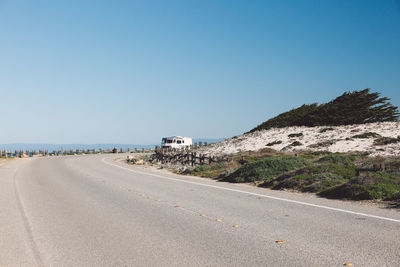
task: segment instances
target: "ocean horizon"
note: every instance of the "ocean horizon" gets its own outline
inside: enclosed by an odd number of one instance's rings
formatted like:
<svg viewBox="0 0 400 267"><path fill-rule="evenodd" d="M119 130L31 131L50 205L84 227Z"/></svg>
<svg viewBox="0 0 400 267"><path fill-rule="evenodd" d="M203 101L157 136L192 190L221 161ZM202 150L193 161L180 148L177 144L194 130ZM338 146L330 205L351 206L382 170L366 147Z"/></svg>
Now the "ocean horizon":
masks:
<svg viewBox="0 0 400 267"><path fill-rule="evenodd" d="M53 151L54 150L73 150L80 149L78 150L95 149L97 150L102 149L104 150L116 148L120 149L121 148L125 150L130 149L147 149L154 148L155 146L161 144L119 144L115 143L105 144L56 144L34 143L10 143L8 144L0 144L0 150L14 151L17 150L29 151L36 150L36 151L43 150ZM221 141L226 138L211 139L201 138L193 139L193 142L205 142L212 143Z"/></svg>
<svg viewBox="0 0 400 267"><path fill-rule="evenodd" d="M151 145L129 144L53 144L31 143L12 143L8 144L0 144L0 150L14 151L17 150L29 151L36 150L36 151L43 150L53 151L54 150L73 150L80 149L78 150L95 149L97 150L102 149L104 150L116 148L120 149L121 148L125 150L129 148L132 149L140 149L144 148L145 149L154 148L155 145Z"/></svg>

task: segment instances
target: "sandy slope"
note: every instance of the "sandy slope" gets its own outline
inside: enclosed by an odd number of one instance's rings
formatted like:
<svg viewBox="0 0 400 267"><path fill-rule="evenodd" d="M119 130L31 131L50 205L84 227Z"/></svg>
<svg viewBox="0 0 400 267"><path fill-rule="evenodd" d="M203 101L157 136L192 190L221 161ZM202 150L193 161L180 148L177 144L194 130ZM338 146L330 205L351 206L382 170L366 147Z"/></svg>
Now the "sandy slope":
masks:
<svg viewBox="0 0 400 267"><path fill-rule="evenodd" d="M378 134L383 137L391 137L395 138L400 135L400 122L384 122L380 123L374 123L357 125L339 126L332 126L333 130L329 130L323 133L319 132L327 126L317 127L289 127L258 131L231 138L218 143L213 144L201 149L201 152L214 155L219 154L230 154L242 151L253 151L268 147L272 148L276 150L290 151L313 150L336 152L353 152L358 151L365 152L369 152L371 156L400 156L400 142L382 146L373 145L375 138L365 138L367 139L353 138L353 136L367 132L373 132ZM289 137L288 134L302 133L304 136L296 137ZM281 141L282 143L271 146L265 146L273 141ZM301 142L300 146L290 146L295 141ZM325 142L324 146L316 146Z"/></svg>

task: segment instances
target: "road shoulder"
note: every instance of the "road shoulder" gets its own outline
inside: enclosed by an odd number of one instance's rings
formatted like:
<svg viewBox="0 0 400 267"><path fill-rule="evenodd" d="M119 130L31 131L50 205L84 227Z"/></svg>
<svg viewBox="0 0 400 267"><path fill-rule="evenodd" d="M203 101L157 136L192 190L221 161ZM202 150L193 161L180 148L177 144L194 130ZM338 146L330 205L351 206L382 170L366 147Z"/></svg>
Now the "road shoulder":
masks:
<svg viewBox="0 0 400 267"><path fill-rule="evenodd" d="M126 168L161 178L162 177L169 179L181 180L185 182L200 184L217 188L224 190L236 191L237 193L254 195L269 198L275 201L280 201L289 202L295 205L301 205L312 206L316 208L329 209L335 211L339 214L344 213L352 213L357 216L362 216L374 218L379 220L379 216L387 219L400 222L400 209L392 208L387 208L387 206L382 203L369 201L347 201L332 199L321 198L313 194L287 191L273 190L266 188L255 187L249 184L235 184L217 181L209 178L205 178L194 176L179 175L171 172L165 169L159 169L153 166L145 165L134 165L126 163L125 158L121 157L115 157L112 159L106 159L111 163Z"/></svg>

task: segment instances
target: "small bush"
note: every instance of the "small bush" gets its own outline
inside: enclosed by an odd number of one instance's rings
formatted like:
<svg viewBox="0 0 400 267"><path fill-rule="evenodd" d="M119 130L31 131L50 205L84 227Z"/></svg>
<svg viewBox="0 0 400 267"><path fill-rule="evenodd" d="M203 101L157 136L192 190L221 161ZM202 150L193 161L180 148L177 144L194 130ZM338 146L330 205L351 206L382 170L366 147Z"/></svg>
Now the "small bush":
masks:
<svg viewBox="0 0 400 267"><path fill-rule="evenodd" d="M330 172L330 170L326 169L314 169L307 167L291 172L287 173L275 179L264 182L261 186L268 187L274 189L292 189L304 192L320 192L338 184L342 184L344 180L343 177L335 173Z"/></svg>
<svg viewBox="0 0 400 267"><path fill-rule="evenodd" d="M289 156L284 157L265 158L261 160L254 162L245 164L237 170L227 177L227 180L233 182L245 182L264 181L273 177L279 176L286 172L299 168L305 165L305 160L297 157Z"/></svg>
<svg viewBox="0 0 400 267"><path fill-rule="evenodd" d="M299 156L306 159L318 159L323 156L329 155L332 153L325 151L305 151L301 153L300 152Z"/></svg>
<svg viewBox="0 0 400 267"><path fill-rule="evenodd" d="M327 169L331 172L342 177L344 178L342 179L351 179L355 177L357 172L356 173L357 167L353 164L346 165L334 164L329 164L325 166L327 167Z"/></svg>
<svg viewBox="0 0 400 267"><path fill-rule="evenodd" d="M353 165L355 160L357 159L357 156L353 155L339 154L330 154L319 159L318 162L322 163L326 163L327 162L342 165Z"/></svg>
<svg viewBox="0 0 400 267"><path fill-rule="evenodd" d="M384 137L377 138L374 142L374 145L378 145L378 146L391 144L400 142L400 136L396 137L398 138Z"/></svg>
<svg viewBox="0 0 400 267"><path fill-rule="evenodd" d="M321 173L313 174L312 176L314 180L322 181L327 180L340 180L344 179L340 176L336 174L328 172L323 172L325 173Z"/></svg>
<svg viewBox="0 0 400 267"><path fill-rule="evenodd" d="M343 182L343 178L339 175L332 173L327 172L325 173L321 173L309 175L310 176L305 179L303 179L302 183L300 186L299 190L303 192L320 192L320 191L342 183Z"/></svg>
<svg viewBox="0 0 400 267"><path fill-rule="evenodd" d="M266 146L273 146L279 144L281 144L283 142L279 140L275 141L274 141L267 144Z"/></svg>
<svg viewBox="0 0 400 267"><path fill-rule="evenodd" d="M325 132L334 130L334 128L330 127L326 128L324 128L320 129L319 133L325 133Z"/></svg>
<svg viewBox="0 0 400 267"><path fill-rule="evenodd" d="M309 145L310 148L314 148L327 147L332 145L336 142L333 140L329 140L321 142L315 144Z"/></svg>
<svg viewBox="0 0 400 267"><path fill-rule="evenodd" d="M337 164L329 162L326 163L313 165L311 165L306 167L308 172L313 174L326 173L328 172L333 174L338 175L344 179L351 179L356 176L356 166L353 164Z"/></svg>
<svg viewBox="0 0 400 267"><path fill-rule="evenodd" d="M299 137L303 136L303 133L292 133L294 134L289 134L288 137L290 138Z"/></svg>
<svg viewBox="0 0 400 267"><path fill-rule="evenodd" d="M277 155L277 151L271 148L263 148L259 150L254 153L256 155L259 157L266 156L275 156Z"/></svg>
<svg viewBox="0 0 400 267"><path fill-rule="evenodd" d="M357 135L352 136L352 138L356 138L363 139L372 138L370 137L375 138L380 137L380 135L376 133L372 132L365 132L365 133Z"/></svg>
<svg viewBox="0 0 400 267"><path fill-rule="evenodd" d="M290 146L301 146L302 144L302 143L298 141L294 141L291 145L290 143Z"/></svg>
<svg viewBox="0 0 400 267"><path fill-rule="evenodd" d="M371 199L371 197L367 191L362 187L358 185L352 185L348 183L344 183L344 184L334 187L330 188L319 193L317 195L321 196L334 199L347 199L360 200L364 200Z"/></svg>
<svg viewBox="0 0 400 267"><path fill-rule="evenodd" d="M375 199L388 200L396 200L400 199L400 177L397 175L393 175L383 172L376 173L369 173L368 175L356 177L348 181L347 183L331 188L320 193L320 195L330 198L337 198L359 200Z"/></svg>
<svg viewBox="0 0 400 267"><path fill-rule="evenodd" d="M185 169L181 174L189 175L193 175L202 177L217 178L224 175L225 173L229 173L232 172L232 168L235 168L235 166L230 166L229 164L231 163L228 162L224 163L214 163L210 165L202 165L198 166L193 169Z"/></svg>
<svg viewBox="0 0 400 267"><path fill-rule="evenodd" d="M319 193L340 185L352 179L356 176L356 167L353 163L355 159L355 156L350 156L334 154L330 154L320 159L320 160L311 162L305 166L292 172L288 172L275 179L264 182L261 186L268 187L274 189L285 189L283 188L298 190L304 192L312 192Z"/></svg>

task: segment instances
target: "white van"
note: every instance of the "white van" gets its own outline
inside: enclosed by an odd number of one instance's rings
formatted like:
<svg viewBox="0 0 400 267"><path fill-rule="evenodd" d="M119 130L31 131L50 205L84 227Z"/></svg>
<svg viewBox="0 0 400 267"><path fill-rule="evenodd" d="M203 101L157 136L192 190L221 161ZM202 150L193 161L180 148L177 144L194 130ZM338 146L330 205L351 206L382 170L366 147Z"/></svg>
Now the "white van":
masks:
<svg viewBox="0 0 400 267"><path fill-rule="evenodd" d="M162 138L161 147L162 148L180 148L187 147L192 145L192 138L188 137L176 136L171 136L173 137L168 137Z"/></svg>

